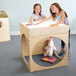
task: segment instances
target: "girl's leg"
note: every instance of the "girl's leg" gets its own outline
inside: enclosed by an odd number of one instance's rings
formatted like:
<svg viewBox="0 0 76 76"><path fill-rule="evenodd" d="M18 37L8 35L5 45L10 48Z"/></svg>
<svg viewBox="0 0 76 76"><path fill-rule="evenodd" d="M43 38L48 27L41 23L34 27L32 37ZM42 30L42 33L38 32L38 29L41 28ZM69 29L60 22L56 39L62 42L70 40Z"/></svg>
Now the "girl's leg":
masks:
<svg viewBox="0 0 76 76"><path fill-rule="evenodd" d="M60 55L62 55L64 52L65 43L61 40L61 50L59 54ZM70 48L70 29L69 31L69 35L68 46L68 52L70 55L70 50L69 52Z"/></svg>
<svg viewBox="0 0 76 76"><path fill-rule="evenodd" d="M64 51L65 44L63 40L61 40L61 52L65 52Z"/></svg>
<svg viewBox="0 0 76 76"><path fill-rule="evenodd" d="M63 40L61 40L61 50L59 54L57 55L60 56L64 53L65 42L64 44Z"/></svg>

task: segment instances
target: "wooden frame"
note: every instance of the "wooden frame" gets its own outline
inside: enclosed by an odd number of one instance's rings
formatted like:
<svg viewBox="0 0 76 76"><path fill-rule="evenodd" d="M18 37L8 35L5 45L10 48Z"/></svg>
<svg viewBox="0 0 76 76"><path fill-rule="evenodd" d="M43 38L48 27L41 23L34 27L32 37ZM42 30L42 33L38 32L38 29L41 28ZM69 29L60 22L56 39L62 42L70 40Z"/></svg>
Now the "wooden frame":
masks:
<svg viewBox="0 0 76 76"><path fill-rule="evenodd" d="M1 20L0 23L0 29L2 27L1 24Z"/></svg>
<svg viewBox="0 0 76 76"><path fill-rule="evenodd" d="M35 28L28 28L28 26L27 26L23 23L21 23L20 26L21 39L22 53L22 58L23 58L25 63L30 71L31 72L43 70L48 69L59 67L68 65L68 36L69 26L65 25L63 26L53 27L49 27ZM40 54L43 53L41 49L43 48L44 43L48 36L49 38L50 36L55 37L62 39L65 43L66 47L66 53L64 57L62 58L60 62L55 65L47 67L40 66L34 62L33 57L32 59L32 55ZM29 61L27 62L25 58L25 56L29 56ZM36 47L38 48L35 48Z"/></svg>
<svg viewBox="0 0 76 76"><path fill-rule="evenodd" d="M7 14L3 11L1 11L0 14L0 42L5 41L6 41L10 40L10 36L9 27L9 20Z"/></svg>

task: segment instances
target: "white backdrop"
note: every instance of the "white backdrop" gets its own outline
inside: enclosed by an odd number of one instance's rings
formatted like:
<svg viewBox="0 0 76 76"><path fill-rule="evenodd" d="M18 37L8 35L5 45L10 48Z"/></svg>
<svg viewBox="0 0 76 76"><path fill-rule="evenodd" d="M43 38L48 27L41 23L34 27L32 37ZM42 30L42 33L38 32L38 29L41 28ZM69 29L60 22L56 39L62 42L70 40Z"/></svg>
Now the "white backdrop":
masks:
<svg viewBox="0 0 76 76"><path fill-rule="evenodd" d="M15 32L20 31L20 27L19 23L22 22L30 20L29 19L32 14L33 9L33 5L36 3L40 3L42 7L42 10L43 14L47 16L48 17L50 15L49 8L52 3L57 2L61 5L61 6L67 13L69 17L68 19L71 27L71 30L76 30L76 8L75 10L76 6L76 0L0 0L0 10L5 10L7 13L9 17L10 23L10 28L11 32L15 31L17 31Z"/></svg>

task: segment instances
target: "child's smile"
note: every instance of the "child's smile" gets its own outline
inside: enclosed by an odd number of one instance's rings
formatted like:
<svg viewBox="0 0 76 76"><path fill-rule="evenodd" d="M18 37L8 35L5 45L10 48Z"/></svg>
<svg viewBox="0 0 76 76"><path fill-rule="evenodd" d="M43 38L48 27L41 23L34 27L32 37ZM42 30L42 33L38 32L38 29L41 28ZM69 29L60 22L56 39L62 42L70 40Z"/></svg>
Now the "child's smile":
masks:
<svg viewBox="0 0 76 76"><path fill-rule="evenodd" d="M39 5L35 7L35 12L38 16L41 10L40 6Z"/></svg>

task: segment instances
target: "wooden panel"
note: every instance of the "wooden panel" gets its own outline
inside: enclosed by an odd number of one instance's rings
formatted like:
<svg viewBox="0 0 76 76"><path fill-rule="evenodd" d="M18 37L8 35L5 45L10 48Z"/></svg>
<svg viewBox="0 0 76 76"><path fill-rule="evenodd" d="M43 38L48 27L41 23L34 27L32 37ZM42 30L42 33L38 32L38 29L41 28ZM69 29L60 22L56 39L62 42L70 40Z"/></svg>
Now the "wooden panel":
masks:
<svg viewBox="0 0 76 76"><path fill-rule="evenodd" d="M67 26L62 26L54 27L50 27L44 28L46 27L38 28L31 28L31 29L26 27L25 25L21 24L20 26L21 38L21 42L22 50L23 60L24 58L24 56L29 56L29 61L30 62L26 63L26 60L24 60L28 68L30 71L31 72L43 70L48 69L59 67L68 65L68 35L69 27ZM56 37L63 40L65 42L66 48L66 54L65 55L60 62L55 65L47 67L43 67L38 65L39 64L36 64L32 58L32 54L33 55L44 53L42 51L42 49L45 44L45 40L46 42L47 37L51 37L49 36Z"/></svg>
<svg viewBox="0 0 76 76"><path fill-rule="evenodd" d="M0 29L1 27L1 20L0 22Z"/></svg>
<svg viewBox="0 0 76 76"><path fill-rule="evenodd" d="M3 11L4 12L0 12L0 42L6 41L10 40L10 35L9 24L9 20L7 14Z"/></svg>

